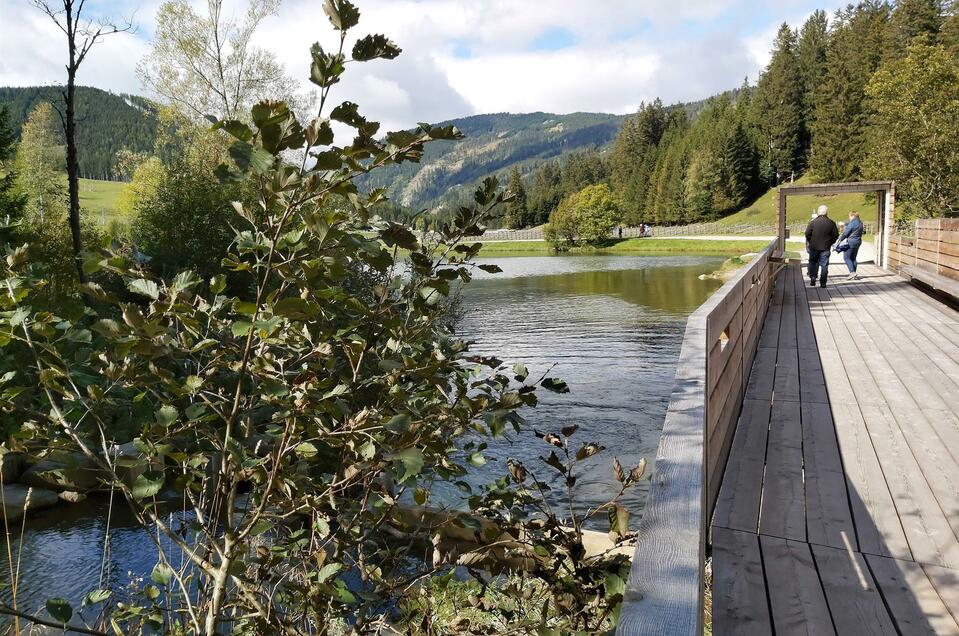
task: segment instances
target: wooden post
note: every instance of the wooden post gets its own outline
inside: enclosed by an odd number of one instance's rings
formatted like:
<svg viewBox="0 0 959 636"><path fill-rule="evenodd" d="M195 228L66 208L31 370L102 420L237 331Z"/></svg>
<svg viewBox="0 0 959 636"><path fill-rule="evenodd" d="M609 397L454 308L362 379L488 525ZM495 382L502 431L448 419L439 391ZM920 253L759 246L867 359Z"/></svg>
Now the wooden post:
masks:
<svg viewBox="0 0 959 636"><path fill-rule="evenodd" d="M778 190L777 215L777 220L778 256L782 256L785 252L786 222L786 213L787 199L785 193L780 189Z"/></svg>

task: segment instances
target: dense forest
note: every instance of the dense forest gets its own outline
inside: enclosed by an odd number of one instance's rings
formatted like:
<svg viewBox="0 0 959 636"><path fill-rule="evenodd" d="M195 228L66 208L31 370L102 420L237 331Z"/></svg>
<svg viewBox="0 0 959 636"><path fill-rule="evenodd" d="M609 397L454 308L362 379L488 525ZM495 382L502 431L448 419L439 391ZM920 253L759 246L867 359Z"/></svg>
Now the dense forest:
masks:
<svg viewBox="0 0 959 636"><path fill-rule="evenodd" d="M90 87L77 87L77 142L81 150L79 157L80 176L84 178L113 180L120 178L115 163L117 153L123 149L139 153L152 151L157 131L156 107L148 100L135 95L120 95ZM46 102L56 107L62 104L61 88L54 86L16 88L0 87L0 103L6 106L10 114L14 134L19 138L22 126L38 103Z"/></svg>
<svg viewBox="0 0 959 636"><path fill-rule="evenodd" d="M901 200L913 204L916 213L931 215L959 213L959 184L955 178L959 148L955 123L959 118L959 3L944 4L937 0L901 0L893 4L871 0L842 10L830 18L824 11L817 11L797 30L784 23L777 34L770 61L756 85L709 99L702 109L664 105L657 99L626 120L608 152L596 151L572 155L564 161L543 165L522 181L514 180L514 189L522 189L522 210L514 204L507 220L511 228L542 224L559 202L589 184L608 183L622 210L622 223L681 224L713 219L741 208L766 189L809 172L818 180L896 179Z"/></svg>

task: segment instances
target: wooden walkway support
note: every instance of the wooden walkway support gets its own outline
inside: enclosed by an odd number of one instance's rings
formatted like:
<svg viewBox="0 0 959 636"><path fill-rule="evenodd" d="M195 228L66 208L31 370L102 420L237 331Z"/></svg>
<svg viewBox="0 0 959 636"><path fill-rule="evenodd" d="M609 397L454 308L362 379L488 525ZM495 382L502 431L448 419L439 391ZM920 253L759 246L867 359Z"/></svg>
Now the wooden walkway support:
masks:
<svg viewBox="0 0 959 636"><path fill-rule="evenodd" d="M959 340L959 313L920 292L898 276L873 267L863 268L861 281L837 280L826 289L806 287L800 268L792 266L779 276L753 368L712 523L713 634L833 634L844 635L913 634L959 634Z"/></svg>

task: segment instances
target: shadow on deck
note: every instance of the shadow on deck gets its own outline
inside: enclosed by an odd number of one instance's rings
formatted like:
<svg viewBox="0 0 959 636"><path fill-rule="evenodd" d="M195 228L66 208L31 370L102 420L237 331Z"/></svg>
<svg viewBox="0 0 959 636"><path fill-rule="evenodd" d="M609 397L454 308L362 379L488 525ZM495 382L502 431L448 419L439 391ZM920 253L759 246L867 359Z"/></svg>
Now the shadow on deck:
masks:
<svg viewBox="0 0 959 636"><path fill-rule="evenodd" d="M743 404L711 523L714 634L959 634L959 327L959 313L920 292L901 278L872 266L864 267L859 282L837 276L827 289L807 288L800 268L793 264L779 273L743 398Z"/></svg>

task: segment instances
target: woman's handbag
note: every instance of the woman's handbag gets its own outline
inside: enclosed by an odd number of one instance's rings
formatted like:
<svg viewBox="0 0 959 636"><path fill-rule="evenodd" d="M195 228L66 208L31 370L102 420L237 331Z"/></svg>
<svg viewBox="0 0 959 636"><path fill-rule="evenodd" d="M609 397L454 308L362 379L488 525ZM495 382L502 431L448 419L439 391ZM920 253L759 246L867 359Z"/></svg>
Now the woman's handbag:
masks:
<svg viewBox="0 0 959 636"><path fill-rule="evenodd" d="M838 243L834 248L834 252L840 253L849 250L850 246L847 239L844 239Z"/></svg>

